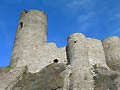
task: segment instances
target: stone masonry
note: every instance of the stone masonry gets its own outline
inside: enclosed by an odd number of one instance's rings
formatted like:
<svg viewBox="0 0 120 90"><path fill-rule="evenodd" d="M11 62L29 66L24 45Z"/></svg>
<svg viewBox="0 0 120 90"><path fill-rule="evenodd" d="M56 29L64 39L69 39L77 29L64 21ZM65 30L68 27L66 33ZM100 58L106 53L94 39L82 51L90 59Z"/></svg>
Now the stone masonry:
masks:
<svg viewBox="0 0 120 90"><path fill-rule="evenodd" d="M84 35L80 33L75 33L69 36L68 39L68 45L61 48L57 48L56 44L54 42L48 43L47 40L47 16L43 11L35 10L31 10L27 11L23 10L21 13L19 22L16 34L10 65L4 68L0 68L0 90L120 90L120 38L116 36L113 36L106 39L102 41L97 39L91 38L89 38Z"/></svg>

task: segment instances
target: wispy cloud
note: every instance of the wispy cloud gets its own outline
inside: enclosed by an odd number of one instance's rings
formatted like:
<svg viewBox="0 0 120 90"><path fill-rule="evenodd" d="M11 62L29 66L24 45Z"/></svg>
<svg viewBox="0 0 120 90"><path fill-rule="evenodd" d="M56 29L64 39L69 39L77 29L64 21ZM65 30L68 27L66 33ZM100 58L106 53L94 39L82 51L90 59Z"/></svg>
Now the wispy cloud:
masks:
<svg viewBox="0 0 120 90"><path fill-rule="evenodd" d="M71 9L73 9L73 11L78 11L82 9L87 10L87 11L91 9L93 5L92 1L90 0L69 0L71 1L67 2L66 6Z"/></svg>
<svg viewBox="0 0 120 90"><path fill-rule="evenodd" d="M51 2L54 2L55 6L55 7L59 7L62 12L63 10L64 14L69 15L68 17L73 20L70 21L74 22L73 28L74 26L74 31L76 31L76 30L80 32L82 31L94 33L104 33L104 37L106 34L106 36L112 34L119 33L119 27L118 23L120 23L120 12L119 8L120 8L119 4L116 3L119 3L118 0L117 1L109 0L110 1L102 0L61 0L59 1L55 0L51 0ZM52 4L50 3L48 4L51 5L52 8Z"/></svg>
<svg viewBox="0 0 120 90"><path fill-rule="evenodd" d="M77 25L78 31L81 31L79 32L84 31L88 30L89 26L91 26L92 22L92 19L94 19L94 17L96 14L94 10L94 3L92 1L94 0L70 0L67 4L66 2L66 6L69 10L70 8L71 13L74 13L74 17L76 17L75 21Z"/></svg>
<svg viewBox="0 0 120 90"><path fill-rule="evenodd" d="M93 23L93 20L95 16L95 13L88 13L86 14L80 14L76 17L76 21L78 28L81 33L81 31L85 31L89 30L89 26L90 28Z"/></svg>
<svg viewBox="0 0 120 90"><path fill-rule="evenodd" d="M88 22L92 19L93 19L96 14L93 12L92 12L85 14L81 14L77 17L77 21L80 23L84 23Z"/></svg>

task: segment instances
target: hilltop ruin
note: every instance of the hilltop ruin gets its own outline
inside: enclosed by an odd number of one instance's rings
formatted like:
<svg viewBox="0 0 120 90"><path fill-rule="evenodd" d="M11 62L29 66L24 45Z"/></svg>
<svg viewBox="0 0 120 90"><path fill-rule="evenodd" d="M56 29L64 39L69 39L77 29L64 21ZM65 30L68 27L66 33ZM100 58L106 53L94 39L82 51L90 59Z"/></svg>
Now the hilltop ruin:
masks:
<svg viewBox="0 0 120 90"><path fill-rule="evenodd" d="M57 48L56 44L54 42L48 43L47 40L47 16L43 11L35 10L31 10L27 11L23 10L21 13L19 22L16 34L16 36L12 53L11 62L9 67L3 68L0 69L0 90L120 90L120 38L116 36L106 38L106 39L102 41L97 39L85 37L86 36L80 33L75 33L69 36L68 39L68 45L61 48Z"/></svg>

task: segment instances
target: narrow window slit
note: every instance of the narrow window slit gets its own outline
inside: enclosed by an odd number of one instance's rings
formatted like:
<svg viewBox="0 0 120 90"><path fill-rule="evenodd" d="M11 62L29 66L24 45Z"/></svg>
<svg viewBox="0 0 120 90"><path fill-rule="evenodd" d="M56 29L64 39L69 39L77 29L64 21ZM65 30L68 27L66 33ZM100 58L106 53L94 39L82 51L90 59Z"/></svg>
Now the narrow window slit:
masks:
<svg viewBox="0 0 120 90"><path fill-rule="evenodd" d="M24 27L23 26L23 22L20 22L20 28Z"/></svg>

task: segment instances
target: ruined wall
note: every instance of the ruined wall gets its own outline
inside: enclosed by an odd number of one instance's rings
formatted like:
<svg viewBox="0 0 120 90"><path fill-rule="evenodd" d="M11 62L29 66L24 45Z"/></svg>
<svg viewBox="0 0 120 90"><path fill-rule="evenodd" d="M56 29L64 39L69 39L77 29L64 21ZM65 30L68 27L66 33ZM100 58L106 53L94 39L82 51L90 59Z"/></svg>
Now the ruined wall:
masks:
<svg viewBox="0 0 120 90"><path fill-rule="evenodd" d="M72 90L94 90L95 86L95 81L93 77L97 76L96 75L96 73L94 71L94 66L99 67L103 67L107 69L109 69L109 68L106 63L105 56L102 44L103 43L99 40L85 37L84 35L79 33L76 33L72 35L68 38L68 51L69 61L72 68L71 82L71 86Z"/></svg>
<svg viewBox="0 0 120 90"><path fill-rule="evenodd" d="M115 36L111 37L108 38L102 41L97 39L91 38L89 38L84 35L80 33L75 33L69 36L68 39L68 45L60 48L57 48L56 44L53 42L48 43L47 40L47 16L43 11L35 10L31 10L27 11L23 10L21 14L17 31L14 45L12 54L10 66L9 66L5 68L0 68L0 90L120 90L120 43L120 38Z"/></svg>
<svg viewBox="0 0 120 90"><path fill-rule="evenodd" d="M56 45L53 43L47 43L47 15L42 11L35 10L31 10L27 11L23 10L20 16L19 24L18 27L16 35L16 37L12 54L11 63L11 67L22 67L27 65L30 71L32 72L38 71L44 67L51 63L53 63L54 59L59 59L60 61L58 62L66 62L66 52L61 49L57 49ZM62 53L62 58L61 56Z"/></svg>

